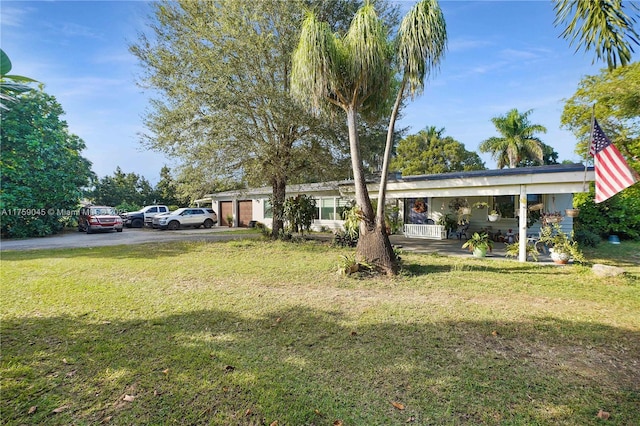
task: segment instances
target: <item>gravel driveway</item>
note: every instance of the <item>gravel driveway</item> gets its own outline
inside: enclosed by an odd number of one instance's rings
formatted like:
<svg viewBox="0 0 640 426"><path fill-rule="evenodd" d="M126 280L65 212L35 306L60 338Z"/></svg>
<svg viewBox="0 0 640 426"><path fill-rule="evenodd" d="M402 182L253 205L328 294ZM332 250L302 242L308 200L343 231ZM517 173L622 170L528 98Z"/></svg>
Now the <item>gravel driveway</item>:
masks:
<svg viewBox="0 0 640 426"><path fill-rule="evenodd" d="M214 227L210 229L188 229L173 231L163 231L150 229L126 228L120 233L115 232L88 234L70 230L60 234L46 237L17 240L0 240L0 251L15 250L49 249L56 248L75 248L109 246L136 244L154 242L181 241L224 241L241 238L259 238L260 234L250 233L246 234L238 233L225 233L229 228L218 228Z"/></svg>

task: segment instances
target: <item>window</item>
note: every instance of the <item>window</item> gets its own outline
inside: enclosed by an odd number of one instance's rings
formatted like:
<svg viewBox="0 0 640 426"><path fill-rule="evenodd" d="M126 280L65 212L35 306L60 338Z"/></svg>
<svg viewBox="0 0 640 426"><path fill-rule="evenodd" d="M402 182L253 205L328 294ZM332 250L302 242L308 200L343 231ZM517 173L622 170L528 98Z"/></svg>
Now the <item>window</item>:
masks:
<svg viewBox="0 0 640 426"><path fill-rule="evenodd" d="M335 198L322 198L320 204L320 219L325 220L331 220L335 219Z"/></svg>
<svg viewBox="0 0 640 426"><path fill-rule="evenodd" d="M496 210L500 213L503 218L515 218L516 215L515 210L515 196L511 195L505 196L497 196L493 197L492 209Z"/></svg>
<svg viewBox="0 0 640 426"><path fill-rule="evenodd" d="M273 217L273 207L270 199L264 199L263 202L263 209L264 209L263 213L263 217L266 219L272 219Z"/></svg>
<svg viewBox="0 0 640 426"><path fill-rule="evenodd" d="M336 219L340 220L344 219L343 215L345 211L350 209L352 205L351 201L346 199L340 198L337 199L336 215Z"/></svg>
<svg viewBox="0 0 640 426"><path fill-rule="evenodd" d="M427 198L407 198L404 203L405 209L404 216L407 224L424 224L428 223L428 209L427 211L428 202Z"/></svg>

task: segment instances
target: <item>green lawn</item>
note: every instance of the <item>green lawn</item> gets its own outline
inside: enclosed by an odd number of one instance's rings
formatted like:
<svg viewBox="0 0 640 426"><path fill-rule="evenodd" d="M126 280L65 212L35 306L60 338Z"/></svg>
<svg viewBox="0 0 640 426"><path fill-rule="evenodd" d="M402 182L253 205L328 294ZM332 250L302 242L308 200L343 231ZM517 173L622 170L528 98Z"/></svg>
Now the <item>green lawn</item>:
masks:
<svg viewBox="0 0 640 426"><path fill-rule="evenodd" d="M344 277L335 273L342 250L315 243L289 244L254 240L223 243L178 243L65 250L2 252L0 424L82 425L87 424L144 425L192 424L233 425L385 425L476 424L640 425L640 244L607 245L586 254L589 259L621 264L630 272L622 278L596 278L586 266L562 267L512 261L403 254L404 273L396 279ZM606 421L596 417L600 409L611 415Z"/></svg>

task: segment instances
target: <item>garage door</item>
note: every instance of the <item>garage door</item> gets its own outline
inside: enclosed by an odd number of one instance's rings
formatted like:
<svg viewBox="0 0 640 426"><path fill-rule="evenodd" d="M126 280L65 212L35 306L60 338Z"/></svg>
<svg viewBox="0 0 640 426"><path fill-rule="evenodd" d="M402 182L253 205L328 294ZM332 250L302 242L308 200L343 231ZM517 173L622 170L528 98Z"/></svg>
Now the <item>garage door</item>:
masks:
<svg viewBox="0 0 640 426"><path fill-rule="evenodd" d="M243 227L249 227L249 222L253 220L252 207L252 200L247 200L243 201L238 201L238 226Z"/></svg>
<svg viewBox="0 0 640 426"><path fill-rule="evenodd" d="M220 204L220 213L219 217L220 225L223 226L229 226L229 222L227 221L227 217L232 215L233 214L232 203L231 201L221 201Z"/></svg>

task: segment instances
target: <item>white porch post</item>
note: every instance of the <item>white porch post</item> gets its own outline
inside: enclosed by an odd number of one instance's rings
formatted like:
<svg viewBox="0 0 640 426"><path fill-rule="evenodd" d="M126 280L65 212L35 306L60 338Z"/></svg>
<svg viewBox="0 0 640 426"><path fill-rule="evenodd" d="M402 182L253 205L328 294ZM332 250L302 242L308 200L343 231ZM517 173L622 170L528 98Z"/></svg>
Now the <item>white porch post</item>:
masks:
<svg viewBox="0 0 640 426"><path fill-rule="evenodd" d="M526 185L520 185L520 189L519 216L519 262L526 262L527 258L527 215L528 211L527 204L527 190Z"/></svg>

